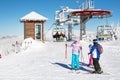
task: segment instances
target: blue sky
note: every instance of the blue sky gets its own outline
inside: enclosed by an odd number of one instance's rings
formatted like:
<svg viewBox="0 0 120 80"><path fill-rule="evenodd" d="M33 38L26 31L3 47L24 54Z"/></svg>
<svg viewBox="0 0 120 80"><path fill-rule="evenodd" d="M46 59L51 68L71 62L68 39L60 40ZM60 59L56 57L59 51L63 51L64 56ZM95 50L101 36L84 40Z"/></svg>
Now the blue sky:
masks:
<svg viewBox="0 0 120 80"><path fill-rule="evenodd" d="M54 14L56 10L60 10L62 5L63 6L65 7L68 6L70 8L78 8L78 5L76 4L76 0L0 0L0 36L5 35L22 35L24 34L23 30L24 31L23 23L20 22L19 19L32 11L34 11L48 18L49 19L46 23L45 21L45 30L46 30L51 26L54 21ZM117 24L120 19L120 8L119 6L120 0L94 0L94 4L95 8L96 9L111 10L112 12L112 17L108 18L108 23L111 24L114 20L115 24L116 22ZM103 19L91 19L91 20L87 22L86 27L88 31L96 31L97 26L100 25L104 25L106 20L105 18ZM81 2L85 2L87 0L78 0ZM79 26L77 26L73 28L78 29L79 29Z"/></svg>

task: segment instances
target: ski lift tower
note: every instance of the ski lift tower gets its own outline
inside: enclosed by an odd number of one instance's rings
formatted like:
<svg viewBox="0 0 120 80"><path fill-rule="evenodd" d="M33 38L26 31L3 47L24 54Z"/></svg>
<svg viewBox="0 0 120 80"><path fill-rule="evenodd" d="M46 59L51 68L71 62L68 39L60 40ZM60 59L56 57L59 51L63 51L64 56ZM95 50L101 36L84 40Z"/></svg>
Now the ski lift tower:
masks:
<svg viewBox="0 0 120 80"><path fill-rule="evenodd" d="M86 25L87 21L94 17L102 18L106 17L107 18L111 15L111 11L108 10L94 9L94 1L92 0L86 0L86 2L84 3L82 3L82 9L71 11L70 14L72 16L80 16L80 40L84 39L83 38L83 35L86 35Z"/></svg>
<svg viewBox="0 0 120 80"><path fill-rule="evenodd" d="M66 23L68 23L68 35L67 40L72 40L72 19L69 14L72 9L67 8L69 7L65 7L63 8L61 9L63 10L56 11L55 14L55 22L56 28L58 26L62 26Z"/></svg>

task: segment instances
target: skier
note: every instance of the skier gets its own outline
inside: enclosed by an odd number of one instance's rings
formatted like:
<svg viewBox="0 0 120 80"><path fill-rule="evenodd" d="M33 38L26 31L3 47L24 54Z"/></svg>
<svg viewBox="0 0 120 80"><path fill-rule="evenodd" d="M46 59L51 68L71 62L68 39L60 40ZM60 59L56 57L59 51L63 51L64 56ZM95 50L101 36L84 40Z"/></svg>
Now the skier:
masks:
<svg viewBox="0 0 120 80"><path fill-rule="evenodd" d="M92 46L92 44L90 44L89 47L89 54L88 52L89 60L89 64L87 65L88 67L93 65L93 61L92 56L90 53Z"/></svg>
<svg viewBox="0 0 120 80"><path fill-rule="evenodd" d="M99 48L98 47L99 43L98 45L98 40L97 39L93 39L93 45L91 49L90 54L92 55L94 68L95 68L95 71L91 72L93 73L102 74L103 72L101 68L99 63L100 55Z"/></svg>
<svg viewBox="0 0 120 80"><path fill-rule="evenodd" d="M58 30L55 35L56 41L59 40L59 35Z"/></svg>
<svg viewBox="0 0 120 80"><path fill-rule="evenodd" d="M71 68L72 72L74 70L79 70L80 68L79 60L80 52L81 50L82 52L82 47L79 41L77 40L79 39L75 39L73 43L70 45L65 44L67 45L65 46L72 47L72 55Z"/></svg>

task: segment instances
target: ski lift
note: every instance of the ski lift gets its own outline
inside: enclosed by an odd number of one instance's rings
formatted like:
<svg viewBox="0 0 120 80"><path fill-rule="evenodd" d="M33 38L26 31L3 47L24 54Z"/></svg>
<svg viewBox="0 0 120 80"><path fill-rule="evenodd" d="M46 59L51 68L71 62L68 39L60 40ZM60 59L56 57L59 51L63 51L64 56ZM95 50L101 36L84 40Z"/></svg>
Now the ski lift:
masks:
<svg viewBox="0 0 120 80"><path fill-rule="evenodd" d="M53 38L56 38L56 41L63 41L66 37L66 32L64 28L55 28L52 30L52 34Z"/></svg>

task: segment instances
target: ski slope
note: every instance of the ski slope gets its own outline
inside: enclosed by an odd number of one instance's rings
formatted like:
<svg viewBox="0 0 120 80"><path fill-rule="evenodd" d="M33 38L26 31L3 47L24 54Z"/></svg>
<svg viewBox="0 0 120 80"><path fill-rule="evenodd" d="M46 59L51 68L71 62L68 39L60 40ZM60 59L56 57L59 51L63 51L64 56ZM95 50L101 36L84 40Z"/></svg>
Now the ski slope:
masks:
<svg viewBox="0 0 120 80"><path fill-rule="evenodd" d="M79 74L74 73L70 73L71 55L71 48L68 48L67 57L67 59L65 59L65 42L58 42L60 43L54 42L47 42L43 43L39 41L34 41L33 39L31 46L30 46L26 49L16 54L17 53L12 53L6 56L5 56L1 59L0 60L0 80L120 80L120 44L119 40L117 41L102 42L101 44L102 44L104 49L104 53L101 56L101 58L100 63L102 68L105 73L109 73L109 75L95 74L84 74L90 71L93 71L93 69L86 66L88 62L88 45L93 42L89 42L81 41L81 43L83 47L83 51L84 61Z"/></svg>

